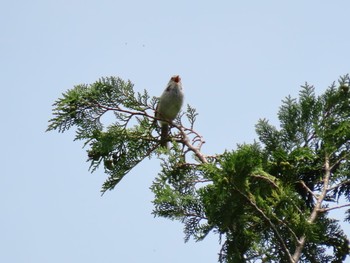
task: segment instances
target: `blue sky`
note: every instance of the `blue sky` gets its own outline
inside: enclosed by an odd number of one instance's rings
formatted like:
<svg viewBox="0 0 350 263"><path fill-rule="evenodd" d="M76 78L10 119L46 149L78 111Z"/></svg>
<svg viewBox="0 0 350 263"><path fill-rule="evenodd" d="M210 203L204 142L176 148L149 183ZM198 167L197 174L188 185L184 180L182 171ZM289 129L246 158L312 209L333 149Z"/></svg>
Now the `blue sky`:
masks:
<svg viewBox="0 0 350 263"><path fill-rule="evenodd" d="M318 95L340 75L349 73L350 49L349 19L350 1L184 1L160 1L64 0L60 1L44 0L22 1L0 1L0 63L2 128L0 132L2 139L0 189L0 248L0 262L32 263L85 262L169 262L216 262L219 249L218 236L211 235L204 242L183 244L182 224L151 216L153 194L148 189L160 168L158 160L146 160L133 171L112 191L100 196L100 188L105 178L102 170L90 175L85 151L80 142L72 142L75 133L45 133L53 102L65 91L80 83L91 83L103 76L118 76L132 81L139 92L146 88L151 95L160 96L171 75L180 74L185 89L186 101L198 110L197 130L205 137L204 153L213 154L235 148L237 143L250 142L257 138L253 127L259 118L267 118L276 123L276 115L282 99L289 94L297 96L300 86L306 81L315 86Z"/></svg>

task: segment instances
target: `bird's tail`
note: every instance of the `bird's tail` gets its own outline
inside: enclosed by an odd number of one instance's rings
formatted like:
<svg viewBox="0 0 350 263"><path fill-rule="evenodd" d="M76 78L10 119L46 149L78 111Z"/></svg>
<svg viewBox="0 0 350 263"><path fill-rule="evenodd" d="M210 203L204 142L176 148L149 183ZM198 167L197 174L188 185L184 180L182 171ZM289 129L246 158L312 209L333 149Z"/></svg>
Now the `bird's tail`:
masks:
<svg viewBox="0 0 350 263"><path fill-rule="evenodd" d="M169 129L169 125L165 124L161 126L161 146L164 147L168 148L168 137Z"/></svg>

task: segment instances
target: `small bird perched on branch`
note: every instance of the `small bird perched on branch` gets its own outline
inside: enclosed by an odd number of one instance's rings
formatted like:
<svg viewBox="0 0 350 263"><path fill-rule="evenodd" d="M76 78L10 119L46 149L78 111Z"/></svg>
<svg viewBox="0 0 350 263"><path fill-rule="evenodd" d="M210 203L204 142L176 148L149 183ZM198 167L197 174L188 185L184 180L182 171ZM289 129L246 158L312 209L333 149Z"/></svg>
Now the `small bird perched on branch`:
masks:
<svg viewBox="0 0 350 263"><path fill-rule="evenodd" d="M159 121L161 128L161 147L168 147L168 142L169 126L178 114L181 108L183 103L184 95L182 90L182 86L181 79L178 74L170 78L170 80L166 88L162 94L159 100L156 111L156 117L163 120Z"/></svg>

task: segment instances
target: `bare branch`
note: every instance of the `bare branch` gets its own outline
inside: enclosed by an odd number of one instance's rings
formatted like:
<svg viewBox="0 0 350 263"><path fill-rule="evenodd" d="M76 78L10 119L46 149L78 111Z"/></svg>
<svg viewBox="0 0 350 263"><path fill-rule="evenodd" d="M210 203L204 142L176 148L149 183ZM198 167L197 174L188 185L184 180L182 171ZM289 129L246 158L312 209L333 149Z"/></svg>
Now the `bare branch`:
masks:
<svg viewBox="0 0 350 263"><path fill-rule="evenodd" d="M347 153L345 154L339 158L339 159L334 162L334 163L330 168L330 170L333 170L333 168L340 164L343 160L346 160L349 156L349 154Z"/></svg>
<svg viewBox="0 0 350 263"><path fill-rule="evenodd" d="M336 185L327 189L327 191L331 191L335 189L340 187L341 186L346 184L350 184L350 180L347 180L343 181Z"/></svg>
<svg viewBox="0 0 350 263"><path fill-rule="evenodd" d="M321 210L322 203L327 195L330 177L331 175L331 171L330 166L329 157L326 153L325 159L324 168L325 169L323 181L323 188L321 193L317 198L316 204L312 211L310 216L309 217L308 221L310 224L314 223L317 217ZM306 235L303 235L299 240L299 241L295 249L295 251L293 255L293 261L291 262L298 262L301 256L301 255L306 243Z"/></svg>
<svg viewBox="0 0 350 263"><path fill-rule="evenodd" d="M350 203L348 203L348 204L336 206L335 207L325 208L319 209L319 212L323 213L326 212L333 210L342 208L346 207L350 207Z"/></svg>
<svg viewBox="0 0 350 263"><path fill-rule="evenodd" d="M180 126L176 126L180 131L183 137L182 143L187 146L189 150L193 152L199 159L202 163L208 163L208 162L205 156L201 153L200 148L204 141L200 145L199 147L196 147L189 142L189 139L186 133L185 132L184 128Z"/></svg>
<svg viewBox="0 0 350 263"><path fill-rule="evenodd" d="M197 132L190 128L187 128L181 125L179 125L169 122L169 124L173 126L179 130L181 135L182 135L182 139L179 141L188 148L188 150L193 152L198 158L202 163L208 163L208 161L204 155L202 154L200 150L202 146L205 142L202 136ZM155 120L155 121L160 120L164 121L164 120L156 117L149 114L145 111L132 111L128 110L118 107L109 107L96 103L96 105L93 105L108 111L115 111L128 114L131 116L142 116ZM192 140L193 144L190 143L190 139L188 135L193 134L194 136ZM195 143L199 143L197 147L194 146Z"/></svg>
<svg viewBox="0 0 350 263"><path fill-rule="evenodd" d="M316 199L319 197L307 186L303 180L298 181L300 182L307 191L308 192Z"/></svg>

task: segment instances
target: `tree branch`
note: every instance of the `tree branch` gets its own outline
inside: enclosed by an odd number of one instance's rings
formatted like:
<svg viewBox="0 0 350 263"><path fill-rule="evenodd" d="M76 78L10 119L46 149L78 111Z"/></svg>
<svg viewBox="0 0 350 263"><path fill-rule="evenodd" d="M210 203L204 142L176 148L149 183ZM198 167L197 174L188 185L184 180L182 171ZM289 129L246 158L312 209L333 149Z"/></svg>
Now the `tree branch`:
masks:
<svg viewBox="0 0 350 263"><path fill-rule="evenodd" d="M338 184L332 187L328 188L327 192L328 191L331 191L345 184L350 184L350 180L346 180L346 181L341 182Z"/></svg>
<svg viewBox="0 0 350 263"><path fill-rule="evenodd" d="M180 141L183 145L187 146L188 150L193 152L198 158L202 163L208 163L208 161L204 155L200 152L200 150L202 146L205 142L200 134L193 130L194 129L187 128L181 125L174 124L170 122L168 123L170 124L179 130L181 135L182 135L182 139ZM96 106L103 109L107 111L115 111L128 114L131 116L142 116L155 120L155 121L160 120L164 121L163 119L159 118L156 117L149 114L144 111L132 111L120 108L121 107L109 107L96 103L95 107ZM197 142L199 143L198 147L196 147L192 144L190 143L189 134L194 134L194 138L191 140L195 143Z"/></svg>
<svg viewBox="0 0 350 263"><path fill-rule="evenodd" d="M341 163L340 162L347 159L349 155L347 153L345 154L339 158L339 159L334 162L334 163L330 168L330 170L334 170L332 169Z"/></svg>
<svg viewBox="0 0 350 263"><path fill-rule="evenodd" d="M255 202L241 191L237 188L235 189L244 197L248 200L248 201L256 210L268 223L275 233L281 245L283 250L286 254L288 257L290 263L295 263L292 256L289 251L286 244L283 239L274 223L273 223L267 215L257 206Z"/></svg>
<svg viewBox="0 0 350 263"><path fill-rule="evenodd" d="M189 142L189 138L187 135L183 126L179 126L178 125L174 126L177 127L182 135L183 136L182 143L187 146L187 148L195 154L199 159L202 163L208 163L208 162L205 156L200 152L200 148L204 142L205 141L201 141L200 145L197 147L196 147ZM193 130L193 134L194 133L201 138L201 136L195 132ZM191 130L189 129L185 128L187 129L185 130Z"/></svg>
<svg viewBox="0 0 350 263"><path fill-rule="evenodd" d="M257 178L262 179L267 181L276 188L278 188L278 186L274 181L269 178L268 177L257 174L251 174L251 176Z"/></svg>
<svg viewBox="0 0 350 263"><path fill-rule="evenodd" d="M300 180L300 182L307 191L308 192L317 200L318 196L307 186L303 180Z"/></svg>
<svg viewBox="0 0 350 263"><path fill-rule="evenodd" d="M346 207L350 207L350 202L349 204L341 205L333 207L327 208L318 209L320 210L318 211L322 213L327 212L333 210L342 208Z"/></svg>
<svg viewBox="0 0 350 263"><path fill-rule="evenodd" d="M321 210L322 203L327 194L328 190L328 187L331 174L331 169L329 159L329 157L326 153L324 165L325 173L324 171L323 188L321 193L317 198L317 202L310 215L308 221L311 224L313 224L317 218L317 217ZM292 258L294 260L291 262L298 262L301 256L301 255L306 243L306 235L304 234L299 240Z"/></svg>

